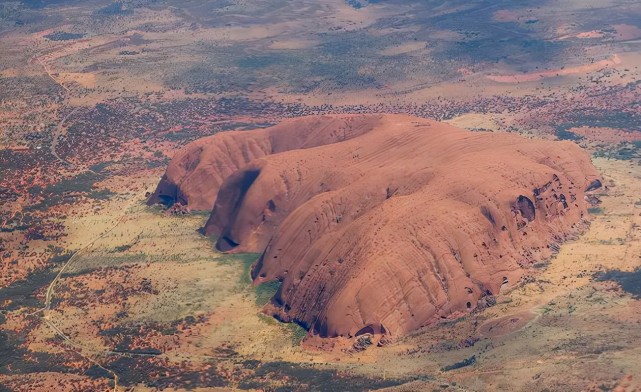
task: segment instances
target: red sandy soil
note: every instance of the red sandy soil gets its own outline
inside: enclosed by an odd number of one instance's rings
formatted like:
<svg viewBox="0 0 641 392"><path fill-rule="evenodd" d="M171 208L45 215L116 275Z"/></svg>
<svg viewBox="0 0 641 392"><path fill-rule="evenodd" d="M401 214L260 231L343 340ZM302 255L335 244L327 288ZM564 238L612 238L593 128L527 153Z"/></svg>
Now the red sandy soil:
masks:
<svg viewBox="0 0 641 392"><path fill-rule="evenodd" d="M535 318L536 314L530 311L526 311L517 314L505 316L497 319L490 320L480 326L479 332L481 336L490 338L505 335L518 330L522 328Z"/></svg>
<svg viewBox="0 0 641 392"><path fill-rule="evenodd" d="M493 14L493 18L495 21L502 22L516 22L520 19L520 14L514 11L508 10L498 10Z"/></svg>
<svg viewBox="0 0 641 392"><path fill-rule="evenodd" d="M618 24L613 26L616 31L615 39L620 40L631 40L641 38L641 30L636 26L625 24Z"/></svg>
<svg viewBox="0 0 641 392"><path fill-rule="evenodd" d="M401 115L366 115L310 117L288 121L266 130L220 134L190 144L174 158L155 195L171 190L180 200L202 207L216 203L205 232L218 236L217 248L232 252L264 252L252 272L255 283L280 280L283 285L265 310L282 320L300 322L322 337L353 336L363 333L382 333L394 336L402 335L442 318L458 317L488 300L483 298L518 284L532 264L550 256L554 245L574 236L586 226L586 189L601 186L588 155L572 142L535 141L508 134L470 132L430 120Z"/></svg>
<svg viewBox="0 0 641 392"><path fill-rule="evenodd" d="M593 31L582 32L576 35L576 38L583 39L602 38L604 35L603 31L597 30L591 30Z"/></svg>

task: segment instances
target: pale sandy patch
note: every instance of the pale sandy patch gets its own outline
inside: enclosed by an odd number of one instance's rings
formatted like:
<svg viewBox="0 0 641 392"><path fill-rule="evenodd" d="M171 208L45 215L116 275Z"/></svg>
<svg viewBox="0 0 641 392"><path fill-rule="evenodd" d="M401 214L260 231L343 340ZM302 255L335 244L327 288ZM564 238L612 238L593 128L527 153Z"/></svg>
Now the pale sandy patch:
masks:
<svg viewBox="0 0 641 392"><path fill-rule="evenodd" d="M0 70L0 77L16 77L19 75L19 71L17 69L13 68L8 68L10 69Z"/></svg>
<svg viewBox="0 0 641 392"><path fill-rule="evenodd" d="M641 38L641 29L637 26L625 24L619 24L611 26L616 30L615 37L619 40L630 40L634 39Z"/></svg>
<svg viewBox="0 0 641 392"><path fill-rule="evenodd" d="M83 50L90 49L94 50L102 46L110 44L121 39L121 36L117 35L101 35L103 36L98 36L76 40L72 43L62 41L62 42L49 43L51 46L51 51L44 55L38 57L38 60L44 63L48 63L55 60L71 55Z"/></svg>
<svg viewBox="0 0 641 392"><path fill-rule="evenodd" d="M215 41L236 42L253 41L280 36L290 31L295 31L298 24L295 22L282 22L272 24L249 26L236 26L212 28L198 31L193 34L194 38L200 38Z"/></svg>
<svg viewBox="0 0 641 392"><path fill-rule="evenodd" d="M373 36L382 36L390 34L399 33L403 32L406 33L418 32L423 28L418 25L403 25L405 26L392 28L372 29L367 32Z"/></svg>
<svg viewBox="0 0 641 392"><path fill-rule="evenodd" d="M445 121L455 126L466 129L475 130L495 130L499 128L499 125L497 120L496 115L492 114L472 113L467 113L452 119Z"/></svg>
<svg viewBox="0 0 641 392"><path fill-rule="evenodd" d="M85 88L95 88L96 84L96 75L92 73L60 73L59 77L63 83L67 83L74 82Z"/></svg>
<svg viewBox="0 0 641 392"><path fill-rule="evenodd" d="M312 47L317 44L317 41L301 39L286 39L282 40L277 40L272 42L268 47L269 49L282 50L295 50L304 49Z"/></svg>
<svg viewBox="0 0 641 392"><path fill-rule="evenodd" d="M621 64L621 58L616 54L607 59L589 64L553 70L520 74L504 75L487 75L486 78L499 83L509 83L532 82L538 81L547 78L594 72L599 71L605 68L615 66Z"/></svg>
<svg viewBox="0 0 641 392"><path fill-rule="evenodd" d="M399 45L393 46L388 47L378 53L384 56L394 56L413 52L421 50L426 48L427 43L422 41L416 42L410 42Z"/></svg>
<svg viewBox="0 0 641 392"><path fill-rule="evenodd" d="M536 313L527 311L519 313L505 316L497 319L493 319L481 325L479 329L480 334L485 337L496 337L505 335L517 331L526 325L536 317Z"/></svg>
<svg viewBox="0 0 641 392"><path fill-rule="evenodd" d="M599 38L603 37L604 35L603 31L597 30L591 30L593 31L582 32L576 35L576 38L582 39Z"/></svg>
<svg viewBox="0 0 641 392"><path fill-rule="evenodd" d="M572 28L575 26L561 26L556 29L558 36L555 40L564 40L576 38L579 39L591 39L602 38L606 36L605 32L601 30L594 30L575 33Z"/></svg>
<svg viewBox="0 0 641 392"><path fill-rule="evenodd" d="M519 14L514 11L510 10L499 10L495 12L494 11L493 18L494 20L500 22L515 22L519 20Z"/></svg>

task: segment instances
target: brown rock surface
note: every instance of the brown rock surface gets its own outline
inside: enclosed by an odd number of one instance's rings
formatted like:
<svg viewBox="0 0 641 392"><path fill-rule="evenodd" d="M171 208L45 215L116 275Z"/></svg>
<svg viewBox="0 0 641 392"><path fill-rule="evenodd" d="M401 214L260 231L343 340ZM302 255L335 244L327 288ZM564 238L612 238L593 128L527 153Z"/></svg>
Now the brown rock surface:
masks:
<svg viewBox="0 0 641 392"><path fill-rule="evenodd" d="M530 264L549 256L559 243L579 233L586 218L585 190L598 177L588 155L574 143L531 140L509 134L468 132L442 123L400 115L368 115L293 119L273 128L258 131L221 134L193 143L174 159L160 187L177 183L176 195L203 208L213 199L212 188L219 193L205 233L218 235L217 248L230 252L263 252L252 272L255 283L281 279L282 286L266 310L284 321L297 321L322 336L353 335L372 333L402 335L439 318L454 316L475 308L481 298L517 284ZM218 166L211 162L227 162L230 166Z"/></svg>
<svg viewBox="0 0 641 392"><path fill-rule="evenodd" d="M371 129L376 119L372 118L345 116L318 116L286 120L276 126L259 130L223 132L192 142L174 156L156 190L148 201L149 205L161 202L186 204L193 210L211 210L223 180L254 159L294 149L304 149L333 143L355 137Z"/></svg>

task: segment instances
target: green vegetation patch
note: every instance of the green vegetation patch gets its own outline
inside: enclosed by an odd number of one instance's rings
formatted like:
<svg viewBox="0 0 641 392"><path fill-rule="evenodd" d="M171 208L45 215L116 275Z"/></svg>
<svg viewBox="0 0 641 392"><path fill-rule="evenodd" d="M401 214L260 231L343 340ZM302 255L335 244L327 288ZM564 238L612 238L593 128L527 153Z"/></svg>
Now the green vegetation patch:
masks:
<svg viewBox="0 0 641 392"><path fill-rule="evenodd" d="M118 254L100 255L75 256L81 260L74 259L74 261L65 272L63 275L65 277L82 275L101 268L116 267L145 262L148 258L147 254L139 253L134 254L126 254L122 255Z"/></svg>
<svg viewBox="0 0 641 392"><path fill-rule="evenodd" d="M446 366L441 369L441 371L449 371L473 365L476 363L476 356L474 355L461 361L455 363L451 365Z"/></svg>
<svg viewBox="0 0 641 392"><path fill-rule="evenodd" d="M81 192L86 193L91 192L95 183L103 179L103 176L97 173L89 171L86 171L75 176L62 180L57 183L47 186L43 191L44 196L60 194L67 192Z"/></svg>
<svg viewBox="0 0 641 392"><path fill-rule="evenodd" d="M569 128L574 127L586 126L598 128L599 127L619 129L626 131L641 131L641 114L629 111L594 110L598 113L587 113L583 111L573 114L568 123L563 125Z"/></svg>
<svg viewBox="0 0 641 392"><path fill-rule="evenodd" d="M620 144L616 146L603 146L592 155L597 158L604 157L609 159L626 160L641 159L641 141L636 141L631 143Z"/></svg>
<svg viewBox="0 0 641 392"><path fill-rule="evenodd" d="M39 195L43 197L43 201L27 207L26 210L33 211L45 210L52 206L74 202L75 193L80 193L84 194L88 197L97 200L105 200L110 198L117 194L105 188L99 190L94 188L95 183L104 179L105 175L94 171L86 171L72 177L63 179L56 183L49 185L44 188L37 186L29 187L29 193L33 198Z"/></svg>
<svg viewBox="0 0 641 392"><path fill-rule="evenodd" d="M589 213L593 215L603 215L604 213L603 209L600 207L589 207L588 210Z"/></svg>
<svg viewBox="0 0 641 392"><path fill-rule="evenodd" d="M103 16L121 16L133 14L133 10L125 7L125 5L121 2L113 2L113 3L99 9L95 13L96 15Z"/></svg>
<svg viewBox="0 0 641 392"><path fill-rule="evenodd" d="M579 141L583 139L583 136L574 133L570 131L566 128L562 126L561 126L557 128L556 133L557 138L561 140Z"/></svg>
<svg viewBox="0 0 641 392"><path fill-rule="evenodd" d="M29 350L26 344L24 344L27 339L27 332L21 331L17 332L0 330L0 375L24 375L47 372L52 372L69 373L73 371L67 364L66 358L62 355ZM11 389L5 388L0 383L0 391L8 391Z"/></svg>
<svg viewBox="0 0 641 392"><path fill-rule="evenodd" d="M91 191L88 195L89 198L97 200L107 200L116 195L117 194L113 192L106 188L103 188L105 189Z"/></svg>
<svg viewBox="0 0 641 392"><path fill-rule="evenodd" d="M46 269L32 272L23 281L18 281L0 289L0 303L3 303L3 310L9 311L18 309L24 307L35 308L43 306L41 299L36 296L39 290L49 284L55 277L57 273L52 267Z"/></svg>
<svg viewBox="0 0 641 392"><path fill-rule="evenodd" d="M256 297L256 303L258 306L262 306L268 303L271 299L276 293L281 286L281 282L277 281L273 281L271 282L267 282L260 284L255 287Z"/></svg>
<svg viewBox="0 0 641 392"><path fill-rule="evenodd" d="M84 34L80 33L76 33L62 32L58 31L60 32L54 32L50 34L43 36L46 38L53 41L61 41L74 40L79 39L84 37Z"/></svg>
<svg viewBox="0 0 641 392"><path fill-rule="evenodd" d="M308 332L305 328L296 323L292 322L293 323L287 323L286 326L290 333L291 333L292 341L293 346L299 346L303 339L304 339Z"/></svg>
<svg viewBox="0 0 641 392"><path fill-rule="evenodd" d="M285 391L289 390L330 391L364 391L373 390L400 385L402 381L395 379L370 378L339 372L335 370L317 369L312 366L281 361L263 363L257 368L254 375L239 386L241 389L252 388L262 388L269 387L269 384L264 384L263 380L288 380L288 389L272 389Z"/></svg>
<svg viewBox="0 0 641 392"><path fill-rule="evenodd" d="M641 299L641 268L638 268L634 271L630 272L617 270L613 270L603 273L603 272L595 274L596 281L615 281L620 285L622 289L637 299Z"/></svg>
<svg viewBox="0 0 641 392"><path fill-rule="evenodd" d="M241 254L222 254L216 261L226 265L235 264L242 266L242 271L239 283L246 286L252 284L251 275L251 268L253 264L257 261L261 254L253 253L243 253Z"/></svg>
<svg viewBox="0 0 641 392"><path fill-rule="evenodd" d="M287 63L292 64L295 59L291 56L286 55L281 53L270 53L270 54L240 58L237 62L237 66L242 69L260 69L268 67L272 65L287 64Z"/></svg>

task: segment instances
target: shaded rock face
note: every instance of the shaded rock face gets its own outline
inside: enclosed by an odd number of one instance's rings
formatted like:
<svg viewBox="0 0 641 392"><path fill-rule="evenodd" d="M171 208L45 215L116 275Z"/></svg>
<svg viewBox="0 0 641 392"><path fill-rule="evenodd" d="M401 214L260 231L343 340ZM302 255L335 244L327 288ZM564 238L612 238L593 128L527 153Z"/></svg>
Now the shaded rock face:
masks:
<svg viewBox="0 0 641 392"><path fill-rule="evenodd" d="M593 191L598 189L602 187L602 184L600 180L598 179L594 179L594 180L590 182L586 189L586 192Z"/></svg>
<svg viewBox="0 0 641 392"><path fill-rule="evenodd" d="M517 200L517 207L520 214L530 222L535 220L536 213L535 209L534 204L527 196L520 195Z"/></svg>
<svg viewBox="0 0 641 392"><path fill-rule="evenodd" d="M251 272L255 283L278 280L283 283L265 311L284 321L297 322L323 337L375 334L401 335L441 318L464 314L504 288L516 285L530 265L552 254L551 246L574 236L585 224L587 191L598 177L588 155L572 142L533 141L507 134L467 132L439 122L398 115L304 117L267 130L229 133L226 137L212 137L188 147L173 160L171 168L191 162L198 177L187 172L167 177L190 204L196 199L205 206L210 200L191 191L205 186L190 182L213 178L217 196L205 233L218 236L217 247L222 251L263 253ZM268 135L273 141L281 131L301 141L303 135L317 135L319 142L306 138L305 149L295 147L250 159L207 155L206 150L218 153L253 150L242 143L254 144ZM227 174L214 165L202 163L216 160L238 161L237 169Z"/></svg>
<svg viewBox="0 0 641 392"><path fill-rule="evenodd" d="M238 246L240 244L234 241L234 236L231 230L233 223L239 221L244 213L243 208L243 202L249 189L260 174L260 169L239 171L228 179L226 189L218 198L218 202L231 209L227 214L221 215L217 225L222 229L218 231L219 237L216 247L222 251L228 251ZM273 203L270 199L266 204Z"/></svg>

